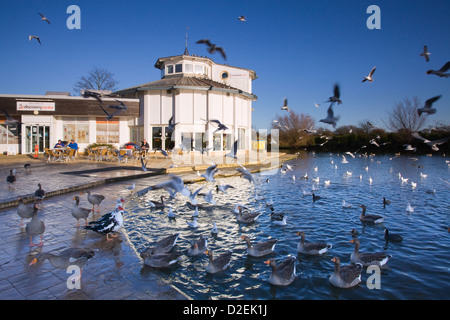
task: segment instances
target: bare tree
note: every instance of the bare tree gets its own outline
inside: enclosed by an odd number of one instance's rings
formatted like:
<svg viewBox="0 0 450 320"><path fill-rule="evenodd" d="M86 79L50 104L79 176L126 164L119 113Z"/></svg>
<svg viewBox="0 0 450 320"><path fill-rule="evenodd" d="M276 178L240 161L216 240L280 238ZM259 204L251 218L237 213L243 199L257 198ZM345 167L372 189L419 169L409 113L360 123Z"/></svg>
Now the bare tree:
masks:
<svg viewBox="0 0 450 320"><path fill-rule="evenodd" d="M366 134L369 134L371 130L375 128L375 127L372 122L371 122L368 120L364 120L359 122L358 123L358 130L360 133L362 132Z"/></svg>
<svg viewBox="0 0 450 320"><path fill-rule="evenodd" d="M95 67L89 71L87 76L82 76L75 84L73 88L74 92L78 94L84 89L97 90L109 90L113 92L117 90L117 86L119 82L115 79L113 74L104 68Z"/></svg>
<svg viewBox="0 0 450 320"><path fill-rule="evenodd" d="M388 113L388 118L384 122L385 126L390 130L397 133L401 141L409 141L411 138L411 133L419 131L423 128L426 123L426 117L420 117L418 114L417 109L421 107L421 103L417 97L413 97L412 100L406 98L401 102L395 104L392 111Z"/></svg>
<svg viewBox="0 0 450 320"><path fill-rule="evenodd" d="M312 130L315 125L315 121L309 115L301 114L300 115L295 112L291 110L288 115L282 116L278 116L274 123L272 124L272 128L279 129L279 133L280 147L295 148L306 145L309 140L308 137L309 137L308 133L303 130Z"/></svg>

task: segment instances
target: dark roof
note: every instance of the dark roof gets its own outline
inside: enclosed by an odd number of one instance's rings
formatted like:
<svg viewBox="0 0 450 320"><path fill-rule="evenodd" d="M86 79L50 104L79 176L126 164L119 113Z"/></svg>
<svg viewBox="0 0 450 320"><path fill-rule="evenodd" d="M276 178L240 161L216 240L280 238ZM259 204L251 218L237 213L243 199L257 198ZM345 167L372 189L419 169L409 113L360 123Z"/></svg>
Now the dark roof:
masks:
<svg viewBox="0 0 450 320"><path fill-rule="evenodd" d="M29 115L33 114L33 110L21 111L23 110L17 111L17 102L21 101L40 102L44 101L48 102L50 101L55 103L55 111L43 111L39 113L42 115L59 115L82 116L94 116L105 117L105 114L100 107L99 102L94 98L88 98L69 96L60 96L56 95L52 96L45 95L8 95L0 94L0 109L3 109L12 116L25 115ZM121 112L118 116L131 117L139 117L139 99L120 99L123 103L127 105L128 109ZM115 99L109 98L103 98L106 111L112 111L106 106L119 104ZM0 119L3 119L3 113L0 111Z"/></svg>
<svg viewBox="0 0 450 320"><path fill-rule="evenodd" d="M197 89L201 88L205 90L210 90L223 91L242 94L252 99L256 99L256 96L250 93L245 92L241 90L224 84L219 82L204 78L191 77L183 76L171 76L155 81L146 83L136 86L117 91L118 94L123 94L130 93L138 91L155 90L183 89L197 88Z"/></svg>

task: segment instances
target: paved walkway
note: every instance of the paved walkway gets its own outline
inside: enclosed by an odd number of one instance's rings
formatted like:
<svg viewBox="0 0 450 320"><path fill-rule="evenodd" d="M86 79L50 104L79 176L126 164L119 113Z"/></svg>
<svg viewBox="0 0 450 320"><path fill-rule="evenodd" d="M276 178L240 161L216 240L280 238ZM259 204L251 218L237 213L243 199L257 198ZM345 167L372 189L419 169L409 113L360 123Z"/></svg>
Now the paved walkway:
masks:
<svg viewBox="0 0 450 320"><path fill-rule="evenodd" d="M207 165L197 166L180 164L172 169L173 163L161 157L149 159L148 171L143 171L138 163L129 163L93 162L81 157L74 163L48 163L41 159L33 159L26 155L8 156L0 155L0 171L3 181L0 186L0 299L29 300L51 299L116 300L130 299L135 300L181 300L190 299L181 289L164 282L148 267L144 266L127 237L126 231L122 227L121 235L108 243L103 236L89 230L75 227L76 221L70 213L75 195L80 196L82 206L90 207L85 195L80 195L81 190L89 189L106 196L101 206L101 213L91 214L90 219L97 219L103 214L113 209L118 196L128 197L130 191L125 188L135 183L138 190L167 179L165 175L166 171L174 171L187 182L198 180L197 170L206 169ZM62 269L56 269L47 261L30 266L31 261L39 252L59 251L68 247L83 247L97 249L96 254L83 269L80 289L68 289L67 281L71 274ZM24 226L19 226L20 220L17 214L17 198L20 194L28 202L33 202L34 194L39 182L48 194L39 213L39 218L45 222L44 244L43 248L29 247L29 240ZM11 168L16 168L17 181L13 188L9 188L5 180ZM236 174L234 167L226 166L220 171L224 175ZM248 165L250 169L259 170L262 165ZM31 163L29 172L24 167L25 163ZM276 164L278 160L274 162L266 161L266 166Z"/></svg>

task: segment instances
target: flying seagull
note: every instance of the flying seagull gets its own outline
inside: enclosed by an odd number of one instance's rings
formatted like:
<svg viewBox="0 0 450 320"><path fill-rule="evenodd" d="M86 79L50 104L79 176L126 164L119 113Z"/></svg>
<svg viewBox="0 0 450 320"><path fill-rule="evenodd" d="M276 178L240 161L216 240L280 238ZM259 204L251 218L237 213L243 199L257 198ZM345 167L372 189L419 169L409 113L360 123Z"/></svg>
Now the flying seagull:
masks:
<svg viewBox="0 0 450 320"><path fill-rule="evenodd" d="M242 22L246 22L246 17L244 16L240 16L239 15L238 20Z"/></svg>
<svg viewBox="0 0 450 320"><path fill-rule="evenodd" d="M50 21L41 13L38 14L41 16L41 20L44 21L46 21L49 25L50 23Z"/></svg>
<svg viewBox="0 0 450 320"><path fill-rule="evenodd" d="M212 54L213 54L217 51L221 53L222 57L226 60L226 56L225 52L223 48L211 43L209 39L201 39L203 40L199 40L195 43L200 44L205 44L208 46L207 51Z"/></svg>
<svg viewBox="0 0 450 320"><path fill-rule="evenodd" d="M432 150L437 151L440 149L436 146L439 145L440 145L446 142L450 139L450 137L449 137L442 139L431 141L422 137L418 132L413 132L412 135L415 138L421 140L426 144L431 147Z"/></svg>
<svg viewBox="0 0 450 320"><path fill-rule="evenodd" d="M428 61L429 63L430 57L429 59L430 52L428 52L428 49L426 45L424 45L424 47L423 52L419 55L425 57L427 63Z"/></svg>
<svg viewBox="0 0 450 320"><path fill-rule="evenodd" d="M5 123L5 125L12 126L17 126L22 124L21 122L11 117L6 111L7 110L2 109L3 113L4 113L6 118Z"/></svg>
<svg viewBox="0 0 450 320"><path fill-rule="evenodd" d="M433 70L431 69L426 72L428 74L432 74L436 75L440 77L444 77L446 78L450 77L450 73L444 73L447 72L450 68L450 61L448 61L441 69L437 70Z"/></svg>
<svg viewBox="0 0 450 320"><path fill-rule="evenodd" d="M170 180L165 181L152 186L150 186L141 190L137 192L137 196L141 196L145 194L150 190L163 189L170 193L173 197L176 193L180 193L185 196L188 197L192 194L191 193L186 187L184 184L183 180L178 176L174 174L169 174Z"/></svg>
<svg viewBox="0 0 450 320"><path fill-rule="evenodd" d="M141 163L141 167L143 171L148 171L147 166L147 164L148 160L144 161L146 162L144 164L143 156L141 156L140 159Z"/></svg>
<svg viewBox="0 0 450 320"><path fill-rule="evenodd" d="M342 102L340 98L340 88L338 84L337 83L334 87L334 96L330 97L328 101L325 102L337 102L338 104L342 104Z"/></svg>
<svg viewBox="0 0 450 320"><path fill-rule="evenodd" d="M102 96L103 95L97 92L92 91L85 89L83 92L82 96L85 98L87 98L92 97L96 99L102 104L103 102L101 98Z"/></svg>
<svg viewBox="0 0 450 320"><path fill-rule="evenodd" d="M287 102L287 98L285 98L284 101L284 103L282 107L281 106L281 110L284 110L289 111L288 103Z"/></svg>
<svg viewBox="0 0 450 320"><path fill-rule="evenodd" d="M212 123L213 123L218 126L216 130L213 133L213 134L217 132L217 131L224 130L229 130L227 129L229 128L224 125L218 120L212 119L214 120L208 120L210 121L203 119L201 120L206 121Z"/></svg>
<svg viewBox="0 0 450 320"><path fill-rule="evenodd" d="M333 125L333 129L334 128L336 127L336 122L338 121L340 117L334 117L334 113L332 107L334 103L331 103L327 111L327 117L318 121Z"/></svg>
<svg viewBox="0 0 450 320"><path fill-rule="evenodd" d="M236 140L233 145L230 152L225 155L227 157L234 158L232 159L237 159L237 154L238 140Z"/></svg>
<svg viewBox="0 0 450 320"><path fill-rule="evenodd" d="M174 123L173 116L169 119L168 128L171 132L172 131L176 128L174 127L180 122Z"/></svg>
<svg viewBox="0 0 450 320"><path fill-rule="evenodd" d="M376 67L373 67L368 76L364 77L365 78L361 81L363 82L367 81L372 82L373 80L373 75L376 69Z"/></svg>
<svg viewBox="0 0 450 320"><path fill-rule="evenodd" d="M423 112L430 114L432 114L436 113L436 109L434 108L432 108L432 104L438 100L441 96L441 95L428 99L425 103L425 106L422 108L417 109L419 117Z"/></svg>
<svg viewBox="0 0 450 320"><path fill-rule="evenodd" d="M203 177L207 180L205 181L214 182L215 182L214 177L214 175L220 170L217 168L217 164L211 166L209 166L206 171L205 174L202 174L201 177Z"/></svg>
<svg viewBox="0 0 450 320"><path fill-rule="evenodd" d="M246 169L242 167L239 167L235 169L242 174L240 176L248 180L250 183L255 182L254 178L251 172Z"/></svg>
<svg viewBox="0 0 450 320"><path fill-rule="evenodd" d="M202 152L200 153L203 154L209 152L212 148L213 147L205 148L198 148L194 147L194 150Z"/></svg>
<svg viewBox="0 0 450 320"><path fill-rule="evenodd" d="M114 108L114 109L122 111L126 111L128 108L124 103L116 99L113 99L119 103L119 105L109 105L110 108Z"/></svg>
<svg viewBox="0 0 450 320"><path fill-rule="evenodd" d="M40 37L32 35L29 35L29 41L33 40L31 39L36 39L39 43L41 45Z"/></svg>
<svg viewBox="0 0 450 320"><path fill-rule="evenodd" d="M100 106L100 107L102 110L106 115L106 119L108 119L108 120L112 118L113 116L113 114L111 114L107 111L105 109L101 103Z"/></svg>

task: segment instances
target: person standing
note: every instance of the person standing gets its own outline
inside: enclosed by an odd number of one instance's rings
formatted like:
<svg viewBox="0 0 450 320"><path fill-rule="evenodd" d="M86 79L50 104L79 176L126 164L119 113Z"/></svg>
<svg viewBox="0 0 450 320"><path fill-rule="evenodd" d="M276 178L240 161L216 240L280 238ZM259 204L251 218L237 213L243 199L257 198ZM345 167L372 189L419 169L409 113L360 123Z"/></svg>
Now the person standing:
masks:
<svg viewBox="0 0 450 320"><path fill-rule="evenodd" d="M147 139L143 139L143 141L141 143L141 155L145 158L147 158L147 153L149 149L149 145L147 141L145 140Z"/></svg>

